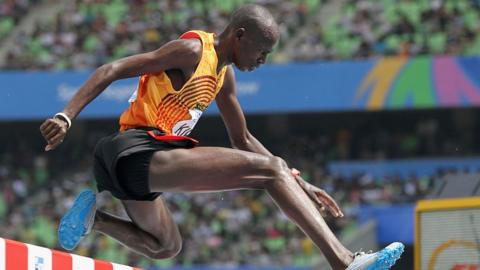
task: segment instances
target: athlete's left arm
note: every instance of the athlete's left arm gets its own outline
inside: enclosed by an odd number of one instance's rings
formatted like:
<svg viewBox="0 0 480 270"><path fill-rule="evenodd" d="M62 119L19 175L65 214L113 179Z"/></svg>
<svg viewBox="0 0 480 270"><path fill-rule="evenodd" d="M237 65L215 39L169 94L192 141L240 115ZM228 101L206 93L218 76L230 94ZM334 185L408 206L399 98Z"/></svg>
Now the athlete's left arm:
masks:
<svg viewBox="0 0 480 270"><path fill-rule="evenodd" d="M236 90L235 77L233 69L230 65L226 72L222 88L216 98L216 102L221 114L222 118L227 129L232 147L238 149L257 153L270 156L272 155L248 130L244 114L238 101L236 94Z"/></svg>
<svg viewBox="0 0 480 270"><path fill-rule="evenodd" d="M216 98L217 105L219 109L229 135L232 147L238 149L257 153L270 156L272 155L248 130L244 114L238 101L236 94L236 89L235 78L233 68L229 66L225 76L224 83ZM333 198L327 194L324 190L310 184L298 175L294 177L302 188L316 205L321 214L325 216L328 210L334 217L341 217L344 215Z"/></svg>

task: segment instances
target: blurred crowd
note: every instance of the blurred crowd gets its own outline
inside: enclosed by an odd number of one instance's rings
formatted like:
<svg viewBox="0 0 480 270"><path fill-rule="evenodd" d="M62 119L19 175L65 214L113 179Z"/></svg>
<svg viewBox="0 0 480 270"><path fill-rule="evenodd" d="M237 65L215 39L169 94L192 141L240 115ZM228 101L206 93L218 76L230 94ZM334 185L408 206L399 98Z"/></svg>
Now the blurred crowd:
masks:
<svg viewBox="0 0 480 270"><path fill-rule="evenodd" d="M0 41L7 37L14 28L14 27L18 25L24 15L26 15L31 8L42 0L2 0L0 3Z"/></svg>
<svg viewBox="0 0 480 270"><path fill-rule="evenodd" d="M31 35L24 34L17 37L16 46L9 51L7 64L3 69L43 69L52 70L93 68L115 59L142 52L154 50L170 40L178 38L180 34L188 30L197 29L220 33L227 24L231 12L239 6L252 1L246 0L225 1L221 0L169 0L159 1L137 0L76 0L63 3L63 8L53 20L47 20L43 23L38 23ZM295 31L299 27L305 23L307 17L319 8L321 0L297 0L293 1L275 0L261 0L256 2L265 6L271 11L278 20L281 27L282 39L287 40Z"/></svg>
<svg viewBox="0 0 480 270"><path fill-rule="evenodd" d="M56 3L61 6L56 16L37 22L31 34L21 33L15 37L15 46L9 48L3 69L56 70L93 68L110 61L133 54L154 50L169 40L175 39L186 30L199 29L219 33L226 24L232 11L242 4L253 2L263 5L271 10L280 25L282 38L272 57L273 61L301 61L364 58L386 55L428 55L443 54L466 55L480 54L480 0L457 1L453 0L344 0L339 13L319 17L321 7L338 4L327 0L297 0L293 1L277 0L237 0L233 1L213 0L171 0L159 1L137 0L76 0ZM8 34L30 7L40 0L8 0L0 4L0 39ZM298 46L284 46L289 42L295 42Z"/></svg>
<svg viewBox="0 0 480 270"><path fill-rule="evenodd" d="M320 253L303 233L279 211L268 195L261 191L234 191L224 193L202 194L164 194L175 220L179 226L184 239L184 248L176 258L162 261L151 261L128 250L110 238L94 233L82 242L76 252L82 255L143 267L156 266L216 264L224 266L245 264L270 266L275 265L309 266L319 259ZM56 238L56 227L59 220L72 203L78 192L87 187L95 188L91 168L91 149L103 131L90 131L78 141L67 140L56 152L42 154L41 145L30 145L26 142L9 144L9 150L0 153L0 226L3 237L54 248L59 248ZM321 143L313 143L308 137L293 137L282 147L277 147L278 154L302 171L302 176L308 181L323 188L335 198L346 214L346 218L335 220L328 217L329 224L336 233L344 236L353 233L358 226L356 219L359 206L365 204L409 203L423 197L431 189L436 179L442 176L442 171L435 175L403 179L395 175L377 179L363 173L348 179L330 174L321 163L326 160L314 157L324 149ZM99 207L121 216L126 216L120 202L103 193L99 200Z"/></svg>
<svg viewBox="0 0 480 270"><path fill-rule="evenodd" d="M294 60L337 59L366 58L381 55L400 55L404 56L444 54L461 55L480 55L480 0L466 0L462 1L452 0L346 0L339 13L334 14L324 21L317 20L310 25L309 34L299 42L300 46L288 52Z"/></svg>

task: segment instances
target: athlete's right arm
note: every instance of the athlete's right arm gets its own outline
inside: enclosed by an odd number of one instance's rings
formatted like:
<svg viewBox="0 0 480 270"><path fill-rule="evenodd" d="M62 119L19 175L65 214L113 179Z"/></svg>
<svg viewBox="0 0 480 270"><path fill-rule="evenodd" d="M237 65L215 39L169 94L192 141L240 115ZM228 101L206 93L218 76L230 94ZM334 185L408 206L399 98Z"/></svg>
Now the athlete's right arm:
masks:
<svg viewBox="0 0 480 270"><path fill-rule="evenodd" d="M178 39L170 42L158 49L151 52L130 56L99 67L76 93L66 106L63 111L66 116L72 120L76 118L83 108L93 100L113 82L117 80L127 78L139 76L146 74L154 74L171 69L189 70L195 67L200 60L201 54L201 44L199 40L195 39ZM47 151L54 149L62 142L68 130L67 123L60 118L49 118L41 125L40 130L48 144L45 149Z"/></svg>

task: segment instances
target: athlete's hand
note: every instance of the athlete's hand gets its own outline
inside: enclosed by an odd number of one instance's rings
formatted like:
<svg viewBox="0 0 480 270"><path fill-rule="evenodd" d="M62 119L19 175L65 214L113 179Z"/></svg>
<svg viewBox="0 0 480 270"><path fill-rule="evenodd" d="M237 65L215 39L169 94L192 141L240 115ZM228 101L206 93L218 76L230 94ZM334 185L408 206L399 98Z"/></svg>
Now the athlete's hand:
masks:
<svg viewBox="0 0 480 270"><path fill-rule="evenodd" d="M65 121L58 118L50 118L45 121L40 127L41 134L47 142L45 149L45 151L49 151L54 149L60 145L63 141L67 133L68 125Z"/></svg>
<svg viewBox="0 0 480 270"><path fill-rule="evenodd" d="M326 217L328 211L333 216L337 218L344 217L344 215L340 208L334 199L326 192L324 190L312 185L305 181L299 176L294 176L302 188L316 205L322 216Z"/></svg>

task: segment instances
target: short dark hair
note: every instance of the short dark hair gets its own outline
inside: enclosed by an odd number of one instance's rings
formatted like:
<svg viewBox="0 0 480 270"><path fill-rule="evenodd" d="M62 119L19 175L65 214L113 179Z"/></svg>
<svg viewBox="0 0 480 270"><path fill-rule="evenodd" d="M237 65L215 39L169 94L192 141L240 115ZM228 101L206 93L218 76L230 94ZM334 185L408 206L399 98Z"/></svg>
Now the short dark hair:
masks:
<svg viewBox="0 0 480 270"><path fill-rule="evenodd" d="M241 7L234 11L230 19L229 25L228 27L233 30L235 29L242 28L255 30L259 30L265 32L277 31L278 27L276 22L272 14L265 8L259 5L252 4L248 4Z"/></svg>

